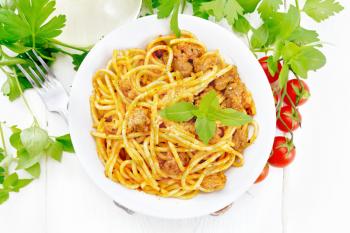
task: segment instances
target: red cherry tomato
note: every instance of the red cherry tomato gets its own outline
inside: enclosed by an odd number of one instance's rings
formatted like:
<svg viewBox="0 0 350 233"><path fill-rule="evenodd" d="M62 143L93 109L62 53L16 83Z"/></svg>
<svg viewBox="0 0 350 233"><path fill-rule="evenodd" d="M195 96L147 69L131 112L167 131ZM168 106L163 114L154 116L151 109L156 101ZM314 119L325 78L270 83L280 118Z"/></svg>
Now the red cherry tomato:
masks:
<svg viewBox="0 0 350 233"><path fill-rule="evenodd" d="M276 124L278 129L279 129L284 132L287 132L296 130L300 126L302 119L301 115L297 109L292 108L292 107L287 105L287 106L282 107L280 113L280 119L277 119L277 123Z"/></svg>
<svg viewBox="0 0 350 233"><path fill-rule="evenodd" d="M285 98L284 96L284 101L286 104L291 106L293 102L294 106L299 106L303 104L307 101L310 96L310 93L309 88L305 82L301 80L296 79L292 79L287 82L287 87L286 85L287 91Z"/></svg>
<svg viewBox="0 0 350 233"><path fill-rule="evenodd" d="M269 166L270 165L266 164L263 170L257 179L256 178L255 184L260 182L264 180L268 175L269 171Z"/></svg>
<svg viewBox="0 0 350 233"><path fill-rule="evenodd" d="M270 57L266 56L259 59L259 62L263 69L269 81L269 83L272 83L278 80L279 74L282 68L282 66L280 62L278 62L277 66L277 70L273 76L270 73L268 68L267 59Z"/></svg>
<svg viewBox="0 0 350 233"><path fill-rule="evenodd" d="M289 139L283 136L277 136L274 141L273 146L268 163L273 166L282 168L287 166L294 160L296 152L295 147L292 141Z"/></svg>

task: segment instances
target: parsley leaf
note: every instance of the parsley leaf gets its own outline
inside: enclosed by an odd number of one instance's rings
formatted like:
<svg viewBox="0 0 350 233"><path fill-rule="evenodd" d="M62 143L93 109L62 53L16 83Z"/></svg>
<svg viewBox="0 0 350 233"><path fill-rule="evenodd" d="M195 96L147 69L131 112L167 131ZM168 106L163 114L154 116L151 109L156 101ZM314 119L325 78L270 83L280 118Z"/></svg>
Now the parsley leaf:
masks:
<svg viewBox="0 0 350 233"><path fill-rule="evenodd" d="M160 0L159 2L160 4L158 8L158 18L164 18L168 17L172 13L170 24L171 30L179 37L181 33L179 28L178 25L178 14L180 6L180 0Z"/></svg>
<svg viewBox="0 0 350 233"><path fill-rule="evenodd" d="M288 39L290 41L300 46L305 45L311 43L320 41L321 40L317 37L319 36L317 32L313 30L309 30L301 27L299 27L295 30L294 30Z"/></svg>
<svg viewBox="0 0 350 233"><path fill-rule="evenodd" d="M224 18L226 18L227 22L231 25L233 25L238 18L239 15L243 15L243 9L239 3L235 0L213 0L213 1L202 3L200 9L201 11L206 12L210 15L214 16L216 21L220 21Z"/></svg>
<svg viewBox="0 0 350 233"><path fill-rule="evenodd" d="M0 205L7 201L9 198L9 192L6 190L0 189Z"/></svg>
<svg viewBox="0 0 350 233"><path fill-rule="evenodd" d="M269 36L269 32L267 27L266 24L262 24L258 29L253 29L253 33L250 42L252 47L255 48L260 48L264 47L267 42Z"/></svg>
<svg viewBox="0 0 350 233"><path fill-rule="evenodd" d="M344 9L344 7L334 0L307 0L304 6L303 11L309 16L317 22L320 22L332 16L336 13L338 13Z"/></svg>
<svg viewBox="0 0 350 233"><path fill-rule="evenodd" d="M72 62L74 66L74 70L77 71L79 68L81 64L85 58L87 56L88 52L84 52L80 54L75 54L71 55L71 56L73 60Z"/></svg>
<svg viewBox="0 0 350 233"><path fill-rule="evenodd" d="M244 17L243 16L239 16L238 18L233 25L233 29L237 32L245 34L249 32L251 28L251 26L247 19Z"/></svg>
<svg viewBox="0 0 350 233"><path fill-rule="evenodd" d="M257 6L261 0L237 0L237 1L241 6L244 9L244 13L250 13L254 12Z"/></svg>
<svg viewBox="0 0 350 233"><path fill-rule="evenodd" d="M2 184L4 180L5 174L5 169L2 167L0 167L0 184Z"/></svg>
<svg viewBox="0 0 350 233"><path fill-rule="evenodd" d="M278 10L280 6L283 2L282 0L263 0L259 6L258 9L259 14L260 12L261 18L266 19L270 17Z"/></svg>
<svg viewBox="0 0 350 233"><path fill-rule="evenodd" d="M294 43L288 42L285 46L282 51L282 56L286 63L290 65L291 69L298 75L303 78L307 78L308 71L312 70L316 70L320 68L325 65L326 59L322 52L315 48L311 46L304 46L300 47Z"/></svg>

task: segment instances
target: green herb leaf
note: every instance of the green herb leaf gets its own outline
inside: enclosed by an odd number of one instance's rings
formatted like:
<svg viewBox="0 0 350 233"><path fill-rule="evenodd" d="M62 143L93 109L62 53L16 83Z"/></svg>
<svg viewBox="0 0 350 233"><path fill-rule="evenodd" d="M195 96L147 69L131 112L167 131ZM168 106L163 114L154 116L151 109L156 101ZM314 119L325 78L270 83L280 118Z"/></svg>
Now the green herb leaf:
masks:
<svg viewBox="0 0 350 233"><path fill-rule="evenodd" d="M56 141L54 142L52 142L47 150L47 155L48 155L55 160L59 162L61 161L62 157L63 150L63 146L60 142Z"/></svg>
<svg viewBox="0 0 350 233"><path fill-rule="evenodd" d="M278 10L280 6L283 2L282 0L263 0L259 6L258 9L259 14L260 12L261 18L266 19L270 17Z"/></svg>
<svg viewBox="0 0 350 233"><path fill-rule="evenodd" d="M220 121L223 125L230 126L240 126L250 122L253 120L250 116L242 112L229 108L225 109L219 109L216 111L209 112L208 115L209 119L216 121Z"/></svg>
<svg viewBox="0 0 350 233"><path fill-rule="evenodd" d="M48 139L49 139L48 135L46 131L36 126L33 126L33 127L23 130L20 135L22 143L27 152L31 155L36 155L42 153L48 144Z"/></svg>
<svg viewBox="0 0 350 233"><path fill-rule="evenodd" d="M34 164L34 165L30 167L25 169L27 172L35 178L39 178L41 171L40 163L38 163Z"/></svg>
<svg viewBox="0 0 350 233"><path fill-rule="evenodd" d="M3 148L0 148L0 163L5 157Z"/></svg>
<svg viewBox="0 0 350 233"><path fill-rule="evenodd" d="M267 24L263 24L257 29L253 29L253 33L251 39L251 46L254 48L260 48L264 47L264 46L267 42L269 34L268 29L266 25Z"/></svg>
<svg viewBox="0 0 350 233"><path fill-rule="evenodd" d="M12 174L6 177L5 178L3 184L4 189L12 190L14 188L18 181L18 177L17 173L12 173Z"/></svg>
<svg viewBox="0 0 350 233"><path fill-rule="evenodd" d="M14 133L11 135L9 141L10 139L10 144L16 149L18 150L22 148L23 148L23 143L22 145L20 134L21 136L21 132L17 132L15 133Z"/></svg>
<svg viewBox="0 0 350 233"><path fill-rule="evenodd" d="M195 124L195 128L196 132L199 137L199 138L203 143L208 144L210 139L215 135L216 129L216 125L215 121L209 119L205 117L197 117Z"/></svg>
<svg viewBox="0 0 350 233"><path fill-rule="evenodd" d="M313 30L309 30L301 27L298 27L295 31L294 30L288 39L289 41L293 42L299 46L305 45L311 43L317 42L320 41L318 37L319 36L317 32Z"/></svg>
<svg viewBox="0 0 350 233"><path fill-rule="evenodd" d="M7 201L9 198L9 192L5 190L1 189L0 190L0 205Z"/></svg>
<svg viewBox="0 0 350 233"><path fill-rule="evenodd" d="M219 100L215 91L213 89L206 94L204 95L200 101L199 107L199 111L205 114L206 114L210 111L211 111L215 110L219 108Z"/></svg>
<svg viewBox="0 0 350 233"><path fill-rule="evenodd" d="M17 153L18 163L16 168L17 170L24 169L28 168L39 162L43 156L43 154L42 153L33 155L30 154L23 148L19 150L17 150Z"/></svg>
<svg viewBox="0 0 350 233"><path fill-rule="evenodd" d="M16 83L16 81L14 77L8 77L8 78L4 83L1 90L4 95L7 96L8 96L9 100L12 101L19 97L21 92L20 91Z"/></svg>
<svg viewBox="0 0 350 233"><path fill-rule="evenodd" d="M237 32L245 34L249 32L251 28L251 25L250 24L245 17L241 16L240 15L233 25L233 29Z"/></svg>
<svg viewBox="0 0 350 233"><path fill-rule="evenodd" d="M12 189L12 191L17 192L19 192L20 189L26 186L32 182L32 179L19 179L16 183Z"/></svg>
<svg viewBox="0 0 350 233"><path fill-rule="evenodd" d="M182 122L187 121L193 118L194 116L193 111L197 109L196 108L192 103L186 102L178 102L164 109L160 112L161 117L165 119L170 120L177 122Z"/></svg>
<svg viewBox="0 0 350 233"><path fill-rule="evenodd" d="M272 43L275 41L287 39L295 29L299 26L300 22L300 15L298 10L292 5L291 5L287 13L276 13L271 16L266 22L269 30L269 42Z"/></svg>
<svg viewBox="0 0 350 233"><path fill-rule="evenodd" d="M313 47L312 47L306 46L308 47L301 47L300 50L289 62L290 65L292 70L301 77L303 78L307 78L307 72L311 70L316 70L324 66L326 62L326 58L322 52Z"/></svg>
<svg viewBox="0 0 350 233"><path fill-rule="evenodd" d="M257 6L261 0L237 0L237 1L244 10L244 13L250 13L254 12Z"/></svg>
<svg viewBox="0 0 350 233"><path fill-rule="evenodd" d="M180 0L159 0L160 4L158 8L158 18L164 18L169 17L175 6L175 4Z"/></svg>
<svg viewBox="0 0 350 233"><path fill-rule="evenodd" d="M178 17L180 5L180 0L177 0L175 4L174 8L170 22L170 27L173 32L174 32L177 37L179 37L181 36L181 32L179 28L178 21Z"/></svg>
<svg viewBox="0 0 350 233"><path fill-rule="evenodd" d="M80 54L74 54L71 56L73 60L72 62L74 66L74 70L77 71L85 58L87 56L88 52L84 52Z"/></svg>
<svg viewBox="0 0 350 233"><path fill-rule="evenodd" d="M289 68L290 67L286 64L285 66L284 64L279 75L279 78L278 79L280 88L283 89L285 86L288 80Z"/></svg>
<svg viewBox="0 0 350 233"><path fill-rule="evenodd" d="M278 68L277 61L276 62L273 56L269 56L267 60L267 64L269 72L272 76L274 76Z"/></svg>
<svg viewBox="0 0 350 233"><path fill-rule="evenodd" d="M193 11L193 15L206 19L208 19L209 16L207 12L202 11L200 8L202 3L212 1L210 0L190 0L190 1L192 4Z"/></svg>
<svg viewBox="0 0 350 233"><path fill-rule="evenodd" d="M304 6L303 11L309 16L317 22L320 22L332 16L336 13L338 13L344 9L344 7L334 0L307 0Z"/></svg>
<svg viewBox="0 0 350 233"><path fill-rule="evenodd" d="M56 137L56 141L61 143L63 146L63 151L69 152L72 153L76 152L74 150L74 149L71 139L70 134L66 134L58 137Z"/></svg>
<svg viewBox="0 0 350 233"><path fill-rule="evenodd" d="M4 180L5 174L5 169L2 167L0 167L0 184L2 184Z"/></svg>
<svg viewBox="0 0 350 233"><path fill-rule="evenodd" d="M231 25L233 25L236 20L237 20L239 15L243 15L243 9L239 3L235 0L213 0L213 1L202 3L200 9L201 11L206 12L210 15L214 16L216 21L220 21L224 18L226 18L227 22Z"/></svg>

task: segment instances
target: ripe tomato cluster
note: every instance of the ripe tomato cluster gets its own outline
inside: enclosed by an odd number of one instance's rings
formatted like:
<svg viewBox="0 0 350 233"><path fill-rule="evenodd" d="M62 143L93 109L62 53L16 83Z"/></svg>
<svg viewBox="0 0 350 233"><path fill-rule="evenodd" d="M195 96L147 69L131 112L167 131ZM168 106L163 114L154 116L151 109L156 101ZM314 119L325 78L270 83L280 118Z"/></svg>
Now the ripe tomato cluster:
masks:
<svg viewBox="0 0 350 233"><path fill-rule="evenodd" d="M278 61L277 70L273 76L268 69L268 57L266 56L259 59L259 62L265 73L271 86L275 101L277 122L276 123L277 128L285 135L283 136L276 136L273 145L268 162L260 175L254 183L258 183L262 181L267 177L269 170L269 165L276 167L283 168L289 165L295 159L296 150L293 141L293 132L300 127L302 121L302 117L299 111L299 107L305 103L310 96L310 92L309 88L305 82L297 77L288 81L284 87L280 88L278 81L279 75L283 65ZM284 136L290 133L290 137Z"/></svg>

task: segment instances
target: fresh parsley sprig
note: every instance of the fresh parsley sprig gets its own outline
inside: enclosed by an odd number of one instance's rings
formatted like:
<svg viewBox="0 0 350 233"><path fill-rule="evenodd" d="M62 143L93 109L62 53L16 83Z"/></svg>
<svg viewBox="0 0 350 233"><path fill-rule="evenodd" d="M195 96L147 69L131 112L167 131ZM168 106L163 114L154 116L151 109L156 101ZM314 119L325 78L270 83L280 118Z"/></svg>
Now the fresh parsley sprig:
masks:
<svg viewBox="0 0 350 233"><path fill-rule="evenodd" d="M189 102L179 102L172 105L164 109L160 113L161 117L167 120L178 122L185 122L191 120L192 118L196 118L195 125L195 129L198 136L200 140L207 144L209 143L210 139L214 136L217 129L217 125L216 122L220 122L222 124L226 126L239 126L243 125L252 121L252 118L248 115L230 108L222 109L220 106L218 98L215 91L213 90L204 95L200 102L198 107Z"/></svg>
<svg viewBox="0 0 350 233"><path fill-rule="evenodd" d="M43 58L46 63L51 64L56 60L55 54L62 53L70 56L76 70L87 54L90 48L83 48L71 45L59 41L55 38L60 35L65 25L66 19L65 15L52 15L55 10L55 0L18 0L16 1L0 1L0 67L3 71L7 67L15 71L19 81L22 90L32 88L30 84L16 65L20 63L25 67L33 66L33 63L25 53L31 49L35 49L39 55ZM14 84L12 75L8 75L8 78L2 89L3 94L9 97L11 101L19 97L19 93Z"/></svg>

